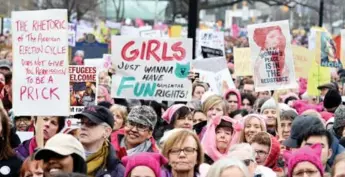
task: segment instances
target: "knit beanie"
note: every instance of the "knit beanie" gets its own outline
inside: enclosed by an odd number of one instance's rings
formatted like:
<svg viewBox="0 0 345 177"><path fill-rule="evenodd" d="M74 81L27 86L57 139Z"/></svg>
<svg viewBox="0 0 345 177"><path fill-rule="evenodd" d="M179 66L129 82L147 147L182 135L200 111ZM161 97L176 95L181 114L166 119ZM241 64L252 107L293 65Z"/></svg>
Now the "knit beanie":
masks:
<svg viewBox="0 0 345 177"><path fill-rule="evenodd" d="M293 152L289 151L285 151L284 154L285 162L287 162L288 173L288 177L292 177L292 174L294 169L297 165L298 163L303 162L309 162L316 166L320 173L322 177L324 174L324 170L321 159L321 154L322 148L321 144L315 144L311 146L305 146Z"/></svg>
<svg viewBox="0 0 345 177"><path fill-rule="evenodd" d="M336 129L342 127L344 127L345 125L345 106L342 105L338 107L335 112L333 128Z"/></svg>
<svg viewBox="0 0 345 177"><path fill-rule="evenodd" d="M326 109L336 108L337 107L342 103L342 99L341 96L338 91L334 89L330 89L325 96L324 100L324 104L323 104Z"/></svg>
<svg viewBox="0 0 345 177"><path fill-rule="evenodd" d="M144 152L131 156L127 156L122 159L122 161L125 167L125 176L127 177L135 167L140 166L144 166L149 168L154 172L156 177L160 177L161 170L161 166L165 165L169 162L168 161L165 157L158 153L154 153Z"/></svg>
<svg viewBox="0 0 345 177"><path fill-rule="evenodd" d="M263 110L270 109L277 109L278 106L273 98L271 98L267 100L261 107L260 111L262 112L260 112L261 114L265 111Z"/></svg>
<svg viewBox="0 0 345 177"><path fill-rule="evenodd" d="M155 112L150 106L145 106L136 106L132 108L128 115L128 116L127 120L130 121L146 126L151 128L151 130L153 130L157 122L157 116Z"/></svg>
<svg viewBox="0 0 345 177"><path fill-rule="evenodd" d="M171 123L173 115L174 115L176 111L183 107L187 107L186 105L182 104L177 104L173 105L166 110L163 114L162 116L163 120L167 122L169 124Z"/></svg>

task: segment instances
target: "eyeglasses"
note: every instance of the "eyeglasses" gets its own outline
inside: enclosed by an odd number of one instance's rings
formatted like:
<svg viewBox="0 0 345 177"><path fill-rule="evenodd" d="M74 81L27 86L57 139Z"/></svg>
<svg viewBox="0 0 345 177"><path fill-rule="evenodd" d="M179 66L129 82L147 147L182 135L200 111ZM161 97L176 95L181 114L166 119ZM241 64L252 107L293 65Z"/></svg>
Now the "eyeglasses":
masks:
<svg viewBox="0 0 345 177"><path fill-rule="evenodd" d="M300 171L298 171L292 175L298 177L303 177L305 173L306 174L308 175L306 176L314 176L317 172L318 174L318 170L304 170L306 171L302 170Z"/></svg>
<svg viewBox="0 0 345 177"><path fill-rule="evenodd" d="M250 159L244 159L246 160L242 160L245 165L248 166L249 166L251 162L254 162L254 160Z"/></svg>
<svg viewBox="0 0 345 177"><path fill-rule="evenodd" d="M187 155L191 155L196 151L198 150L195 148L189 147L185 147L187 148L179 149L171 149L169 153L173 155L178 155L183 151L184 154Z"/></svg>
<svg viewBox="0 0 345 177"><path fill-rule="evenodd" d="M127 121L125 125L127 128L132 129L135 127L136 127L139 132L145 132L151 129L146 126L141 124L139 124L131 121Z"/></svg>
<svg viewBox="0 0 345 177"><path fill-rule="evenodd" d="M255 150L255 153L262 157L262 156L266 156L268 153L264 151L260 150Z"/></svg>

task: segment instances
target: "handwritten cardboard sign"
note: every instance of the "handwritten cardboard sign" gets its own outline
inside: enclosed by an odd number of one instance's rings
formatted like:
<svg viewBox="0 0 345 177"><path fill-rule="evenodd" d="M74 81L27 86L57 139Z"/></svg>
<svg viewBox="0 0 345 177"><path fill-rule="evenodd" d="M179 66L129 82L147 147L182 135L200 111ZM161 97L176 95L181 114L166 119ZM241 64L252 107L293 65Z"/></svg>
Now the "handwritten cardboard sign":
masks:
<svg viewBox="0 0 345 177"><path fill-rule="evenodd" d="M314 60L314 55L313 51L309 50L306 48L301 46L293 45L292 46L293 53L294 65L295 69L296 77L301 78L307 78L310 68L312 60L313 62Z"/></svg>
<svg viewBox="0 0 345 177"><path fill-rule="evenodd" d="M284 89L297 88L297 85L295 75L294 64L291 46L291 39L288 21L280 21L276 22L273 22L261 24L249 25L248 30L249 41L251 52L252 67L256 92L263 91Z"/></svg>
<svg viewBox="0 0 345 177"><path fill-rule="evenodd" d="M224 39L224 32L215 31L211 30L198 30L197 37L197 45L196 43L197 49L196 48L197 56L198 59L203 58L209 58L219 56L225 56ZM217 55L207 56L209 55L203 55L203 46L204 48L204 52L208 47L221 52L216 52ZM209 52L211 52L210 49Z"/></svg>
<svg viewBox="0 0 345 177"><path fill-rule="evenodd" d="M111 91L112 97L117 98L142 99L147 100L185 101L191 100L191 94L192 84L188 77L190 69L190 64L192 57L192 41L189 39L161 39L157 40L156 38L138 38L119 36L112 36L112 55L113 63L116 63L116 73L112 78L112 87Z"/></svg>
<svg viewBox="0 0 345 177"><path fill-rule="evenodd" d="M311 66L309 71L308 76L307 91L308 95L312 96L316 96L320 95L320 91L316 88L319 86L330 82L331 79L330 68L326 67L321 67L315 60L311 62Z"/></svg>
<svg viewBox="0 0 345 177"><path fill-rule="evenodd" d="M13 58L15 58L13 65L14 69L13 80L13 107L15 115L40 116L69 116L69 84L68 61L68 31L67 10L43 10L41 11L20 11L12 12L13 52Z"/></svg>
<svg viewBox="0 0 345 177"><path fill-rule="evenodd" d="M252 66L251 62L251 54L249 46L248 48L234 48L234 68L235 72L234 72L236 76L252 76L253 74Z"/></svg>
<svg viewBox="0 0 345 177"><path fill-rule="evenodd" d="M224 82L225 82L228 88L235 88L231 75L227 67L226 60L224 57L216 57L214 58L213 58L193 60L192 64L193 68L193 72L200 74L199 75L199 80L203 82L208 83L210 86L211 91L212 91L221 95L222 95L225 90L222 90ZM216 67L211 67L214 66Z"/></svg>
<svg viewBox="0 0 345 177"><path fill-rule="evenodd" d="M83 66L71 66L69 67L70 79L70 104L71 108L70 111L72 115L79 113L83 111L84 107L94 105L96 105L96 99L97 91L96 93L97 79L97 68L95 67Z"/></svg>

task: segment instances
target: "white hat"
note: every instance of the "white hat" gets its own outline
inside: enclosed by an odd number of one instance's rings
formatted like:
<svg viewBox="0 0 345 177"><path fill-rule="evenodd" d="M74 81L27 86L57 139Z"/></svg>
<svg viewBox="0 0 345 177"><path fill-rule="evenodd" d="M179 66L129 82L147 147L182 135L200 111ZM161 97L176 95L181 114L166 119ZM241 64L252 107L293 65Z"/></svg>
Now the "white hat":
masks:
<svg viewBox="0 0 345 177"><path fill-rule="evenodd" d="M57 154L63 156L68 156L74 154L78 155L79 156L85 160L86 159L85 155L85 151L82 145L74 136L67 134L58 133L51 138L46 142L45 147L39 150L35 153L34 158L37 160L48 159L52 157L52 155Z"/></svg>

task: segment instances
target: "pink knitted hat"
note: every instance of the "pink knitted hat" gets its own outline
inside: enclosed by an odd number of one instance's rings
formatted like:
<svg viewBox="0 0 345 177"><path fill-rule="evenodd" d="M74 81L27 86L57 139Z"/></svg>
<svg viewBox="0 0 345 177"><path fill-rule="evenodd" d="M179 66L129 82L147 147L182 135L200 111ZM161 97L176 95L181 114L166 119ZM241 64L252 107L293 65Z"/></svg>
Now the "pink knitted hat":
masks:
<svg viewBox="0 0 345 177"><path fill-rule="evenodd" d="M182 107L187 107L186 105L182 104L176 104L174 105L173 105L166 110L163 114L162 116L163 120L165 120L169 125L171 122L171 120L175 112Z"/></svg>
<svg viewBox="0 0 345 177"><path fill-rule="evenodd" d="M321 144L315 144L311 146L305 146L293 152L289 151L285 151L284 154L285 161L287 162L288 172L288 177L292 177L292 174L294 169L298 163L302 162L306 162L306 161L311 163L317 167L321 174L322 177L324 173L324 170L321 159L321 154L322 148Z"/></svg>
<svg viewBox="0 0 345 177"><path fill-rule="evenodd" d="M139 153L132 156L127 156L122 159L122 161L125 167L125 176L127 177L135 167L140 166L145 166L151 169L152 169L156 176L156 177L160 177L161 170L161 166L162 166L168 163L168 161L165 157L158 153L154 153L142 152L144 153Z"/></svg>

